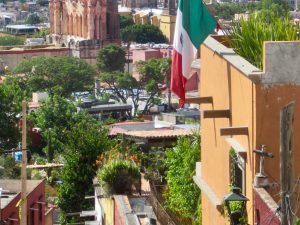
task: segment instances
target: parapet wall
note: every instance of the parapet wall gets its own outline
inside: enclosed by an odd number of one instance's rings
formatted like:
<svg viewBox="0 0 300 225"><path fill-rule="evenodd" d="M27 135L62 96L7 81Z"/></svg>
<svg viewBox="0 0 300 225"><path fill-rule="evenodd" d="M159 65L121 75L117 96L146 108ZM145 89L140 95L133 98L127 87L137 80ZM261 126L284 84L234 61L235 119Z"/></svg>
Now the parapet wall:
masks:
<svg viewBox="0 0 300 225"><path fill-rule="evenodd" d="M8 70L13 70L17 65L23 61L28 59L41 57L62 56L68 56L69 54L69 48L61 47L55 48L57 47L49 47L45 48L35 48L31 49L15 48L8 50L0 50L0 62L2 67L8 66Z"/></svg>

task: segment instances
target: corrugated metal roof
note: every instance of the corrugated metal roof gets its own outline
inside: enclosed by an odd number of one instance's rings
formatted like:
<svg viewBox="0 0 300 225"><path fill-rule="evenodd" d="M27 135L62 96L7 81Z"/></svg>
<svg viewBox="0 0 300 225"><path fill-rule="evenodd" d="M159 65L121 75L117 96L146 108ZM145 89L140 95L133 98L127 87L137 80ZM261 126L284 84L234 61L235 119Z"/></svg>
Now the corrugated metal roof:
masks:
<svg viewBox="0 0 300 225"><path fill-rule="evenodd" d="M162 129L156 129L158 130L142 131L129 131L124 133L125 135L126 136L138 138L158 138L156 139L163 138L174 138L180 136L188 136L192 135L193 131L189 129L173 129L175 130L169 129L171 130L167 129L160 130Z"/></svg>

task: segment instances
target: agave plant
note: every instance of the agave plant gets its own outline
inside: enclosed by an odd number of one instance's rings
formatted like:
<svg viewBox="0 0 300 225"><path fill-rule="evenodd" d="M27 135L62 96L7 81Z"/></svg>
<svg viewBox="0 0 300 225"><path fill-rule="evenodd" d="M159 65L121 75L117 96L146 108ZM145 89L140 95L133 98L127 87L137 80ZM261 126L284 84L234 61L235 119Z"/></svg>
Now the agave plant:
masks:
<svg viewBox="0 0 300 225"><path fill-rule="evenodd" d="M243 19L239 22L234 23L232 27L227 36L228 41L230 45L235 51L238 54L246 59L251 63L261 69L262 69L263 49L263 43L266 41L292 41L300 39L299 28L299 23L295 24L291 23L288 17L282 18L274 16L266 18L263 14L253 14L248 21Z"/></svg>

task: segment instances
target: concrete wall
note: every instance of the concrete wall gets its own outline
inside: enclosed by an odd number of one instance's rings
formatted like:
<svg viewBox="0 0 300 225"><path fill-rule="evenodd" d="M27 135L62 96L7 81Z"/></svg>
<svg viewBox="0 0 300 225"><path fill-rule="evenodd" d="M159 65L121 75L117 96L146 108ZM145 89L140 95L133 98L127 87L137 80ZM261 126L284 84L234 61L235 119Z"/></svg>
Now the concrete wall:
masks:
<svg viewBox="0 0 300 225"><path fill-rule="evenodd" d="M0 50L0 60L3 62L3 66L8 66L8 70L13 70L18 64L27 59L42 57L61 56L68 56L69 54L69 49L67 48L58 48L50 47L52 48L47 48L27 49L22 49L20 48L8 50Z"/></svg>

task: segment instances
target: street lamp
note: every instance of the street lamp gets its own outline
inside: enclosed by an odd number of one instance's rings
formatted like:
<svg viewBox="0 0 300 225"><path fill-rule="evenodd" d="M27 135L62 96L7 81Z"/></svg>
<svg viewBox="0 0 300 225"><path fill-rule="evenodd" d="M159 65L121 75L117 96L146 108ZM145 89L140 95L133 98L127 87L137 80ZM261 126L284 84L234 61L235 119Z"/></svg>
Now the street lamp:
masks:
<svg viewBox="0 0 300 225"><path fill-rule="evenodd" d="M234 187L233 187L231 192L224 197L224 200L226 208L230 218L230 224L233 225L240 225L242 224L241 220L244 215L246 207L246 203L248 200L244 195L240 194L240 188ZM233 204L236 204L236 207L233 206Z"/></svg>

